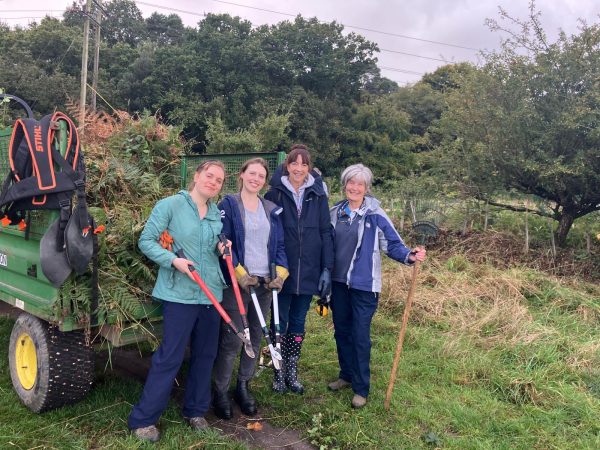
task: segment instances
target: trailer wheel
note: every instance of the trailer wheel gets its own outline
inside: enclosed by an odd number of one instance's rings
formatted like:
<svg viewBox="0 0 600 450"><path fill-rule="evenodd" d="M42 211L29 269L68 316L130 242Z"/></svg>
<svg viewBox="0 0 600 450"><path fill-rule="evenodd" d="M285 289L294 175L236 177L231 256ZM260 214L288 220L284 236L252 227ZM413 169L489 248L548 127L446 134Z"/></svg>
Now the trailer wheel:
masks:
<svg viewBox="0 0 600 450"><path fill-rule="evenodd" d="M14 388L22 402L31 410L37 413L74 403L84 398L90 390L94 374L94 357L92 349L86 345L83 333L76 331L62 333L53 326L27 313L22 313L14 324L9 343L9 362L11 378Z"/></svg>

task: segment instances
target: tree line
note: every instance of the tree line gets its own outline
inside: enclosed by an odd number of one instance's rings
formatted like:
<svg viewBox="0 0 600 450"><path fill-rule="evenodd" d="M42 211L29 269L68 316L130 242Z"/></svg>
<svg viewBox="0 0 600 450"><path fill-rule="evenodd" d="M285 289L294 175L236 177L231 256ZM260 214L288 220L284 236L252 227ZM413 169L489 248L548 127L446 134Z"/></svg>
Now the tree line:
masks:
<svg viewBox="0 0 600 450"><path fill-rule="evenodd" d="M98 88L100 107L109 112L116 110L157 113L168 123L178 124L195 151L228 152L288 149L291 142L304 142L314 150L317 166L327 175L336 175L340 167L359 161L372 167L378 184L390 189L461 194L494 203L500 194L513 191L540 197L549 208L529 212L548 215L557 221L557 241L563 245L575 219L600 209L600 27L582 22L576 35L561 33L555 42L548 42L533 1L527 19L515 19L503 10L488 26L509 36L499 51L482 54L484 63L479 66L463 63L445 65L413 85L402 87L382 76L377 66L378 46L357 33L345 33L342 25L300 16L277 24L253 26L249 21L223 14L208 14L194 27L184 26L179 16L154 13L145 19L132 0L114 0L103 5L106 16L101 23L100 64ZM68 98L78 98L81 63L83 8L75 2L60 19L46 18L23 29L0 24L0 88L26 99L40 115L64 105Z"/></svg>

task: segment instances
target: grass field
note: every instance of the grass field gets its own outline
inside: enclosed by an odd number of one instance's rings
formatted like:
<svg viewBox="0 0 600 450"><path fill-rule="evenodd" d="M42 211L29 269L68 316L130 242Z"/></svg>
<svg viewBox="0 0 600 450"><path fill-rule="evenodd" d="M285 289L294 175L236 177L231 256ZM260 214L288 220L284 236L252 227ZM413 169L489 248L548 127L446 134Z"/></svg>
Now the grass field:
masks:
<svg viewBox="0 0 600 450"><path fill-rule="evenodd" d="M477 449L600 449L600 286L575 279L558 279L528 268L500 268L459 255L445 258L433 256L423 267L389 413L383 406L406 291L410 278L410 269L386 262L386 284L373 325L372 384L368 406L356 412L350 408L351 391L327 392L326 383L337 377L337 362L331 317L322 318L309 311L308 334L299 371L306 388L305 396L275 395L270 390L270 373L266 369L252 382L264 416L274 425L300 430L303 437L324 449L407 449L432 448ZM162 448L246 448L215 432L195 436L183 422L174 401L159 422L165 434L159 445L139 444L127 432L125 420L141 389L141 383L101 373L92 391L81 404L36 416L20 405L10 383L6 351L0 352L0 447L21 449ZM0 345L7 349L12 320L0 318Z"/></svg>

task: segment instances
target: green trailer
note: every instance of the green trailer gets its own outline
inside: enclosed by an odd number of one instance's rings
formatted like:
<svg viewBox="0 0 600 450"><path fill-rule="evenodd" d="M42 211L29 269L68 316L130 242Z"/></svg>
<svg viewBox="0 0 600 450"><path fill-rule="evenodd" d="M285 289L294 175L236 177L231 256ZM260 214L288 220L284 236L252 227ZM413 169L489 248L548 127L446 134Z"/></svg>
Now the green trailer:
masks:
<svg viewBox="0 0 600 450"><path fill-rule="evenodd" d="M27 228L21 229L17 226L3 226L0 232L0 300L22 311L15 322L9 341L9 361L11 377L15 391L26 406L35 412L42 412L79 401L87 395L94 380L94 349L103 340L114 346L122 346L146 340L150 335L159 336L161 332L161 304L152 300L149 296L129 312L131 322L124 322L112 311L89 314L86 320L81 320L81 315L74 314L78 303L72 300L74 295L82 296L80 291L74 293L70 279L57 289L43 274L40 259L40 242L46 231L59 215L59 211L32 211ZM228 174L235 174L245 159L259 156L264 157L272 170L283 161L286 153L250 153L222 155L187 155L182 157L181 172L181 186L185 187L198 164L204 160L217 158L225 162ZM0 130L0 177L4 178L9 173L8 148L12 131L11 127ZM59 121L60 130L57 134L56 145L64 155L66 148L66 124ZM235 189L235 176L230 176L223 191L232 193ZM5 96L21 104L31 118L31 110L23 101L12 96ZM102 276L97 283L102 287Z"/></svg>

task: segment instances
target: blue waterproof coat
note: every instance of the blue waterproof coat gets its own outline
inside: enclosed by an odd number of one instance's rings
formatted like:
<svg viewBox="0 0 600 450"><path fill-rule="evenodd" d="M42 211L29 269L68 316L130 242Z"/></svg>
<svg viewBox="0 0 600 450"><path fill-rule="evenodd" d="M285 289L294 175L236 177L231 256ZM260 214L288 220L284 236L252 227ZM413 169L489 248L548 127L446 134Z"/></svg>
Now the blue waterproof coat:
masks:
<svg viewBox="0 0 600 450"><path fill-rule="evenodd" d="M318 281L323 268L332 269L333 265L333 235L329 215L328 199L324 191L321 177L314 173L315 181L312 186L307 187L303 197L301 214L299 218L293 196L286 186L282 184L283 166L280 166L272 177L269 190L264 197L282 207L284 211L281 215L283 224L285 249L289 266L289 276L286 280L282 290L282 294L313 295L318 295Z"/></svg>
<svg viewBox="0 0 600 450"><path fill-rule="evenodd" d="M150 259L159 265L159 271L152 294L156 299L189 304L212 304L195 282L172 266L172 262L176 257L175 252L180 249L184 251L186 258L193 261L197 272L218 300L222 300L222 292L225 284L219 263L220 258L216 247L222 227L220 213L216 205L210 201L206 216L201 220L196 205L187 191L183 190L177 194L161 200L154 207L141 234L138 244L141 251ZM161 234L166 229L174 239L173 252L163 248L158 241Z"/></svg>
<svg viewBox="0 0 600 450"><path fill-rule="evenodd" d="M365 196L363 216L360 220L358 231L358 240L347 275L347 285L354 289L372 292L381 292L382 283L381 268L381 252L385 253L389 257L395 260L408 265L413 264L408 260L411 250L405 244L389 218L380 206L380 202L371 196ZM334 230L338 219L338 211L345 201L340 201L330 209L331 222Z"/></svg>
<svg viewBox="0 0 600 450"><path fill-rule="evenodd" d="M239 192L238 194L225 196L219 204L223 226L223 232L232 243L232 258L234 267L240 264L244 266L245 245L244 208ZM261 198L264 209L269 218L270 226L270 231L268 245L269 268L272 263L288 269L288 264L285 252L283 228L280 215L284 210L272 202ZM223 268L223 272L228 283L232 283L226 268Z"/></svg>

